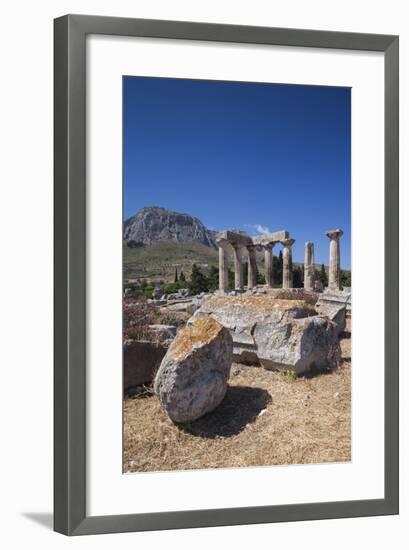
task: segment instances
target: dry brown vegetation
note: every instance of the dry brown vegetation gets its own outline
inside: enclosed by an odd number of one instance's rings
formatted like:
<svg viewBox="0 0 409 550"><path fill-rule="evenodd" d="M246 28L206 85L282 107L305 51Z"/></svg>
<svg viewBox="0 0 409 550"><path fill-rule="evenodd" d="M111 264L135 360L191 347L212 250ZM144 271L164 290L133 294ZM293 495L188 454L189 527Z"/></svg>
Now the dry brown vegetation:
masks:
<svg viewBox="0 0 409 550"><path fill-rule="evenodd" d="M190 424L176 425L161 411L158 399L150 393L124 401L124 472L130 472L242 467L290 464L351 461L351 411L350 407L351 385L350 338L344 338L341 343L344 360L341 367L336 370L309 378L305 377L295 378L288 373L268 371L260 367L233 365L228 391L224 400L213 412Z"/></svg>
<svg viewBox="0 0 409 550"><path fill-rule="evenodd" d="M148 326L152 324L167 324L177 326L183 326L191 315L186 312L176 312L170 311L165 308L161 308L149 303L145 300L129 298L124 300L123 309L123 335L125 340L128 339L143 340L149 338Z"/></svg>

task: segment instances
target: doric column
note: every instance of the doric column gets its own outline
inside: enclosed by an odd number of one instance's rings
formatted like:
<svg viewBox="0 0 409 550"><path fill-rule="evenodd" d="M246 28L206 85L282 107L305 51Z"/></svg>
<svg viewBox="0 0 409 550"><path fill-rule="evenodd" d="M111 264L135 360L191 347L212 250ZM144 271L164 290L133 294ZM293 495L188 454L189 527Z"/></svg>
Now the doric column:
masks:
<svg viewBox="0 0 409 550"><path fill-rule="evenodd" d="M248 257L248 289L253 288L257 283L257 274L256 251L256 245L247 245Z"/></svg>
<svg viewBox="0 0 409 550"><path fill-rule="evenodd" d="M243 279L243 275L242 252L242 247L239 245L233 245L234 256L235 278L235 290L243 290L244 286Z"/></svg>
<svg viewBox="0 0 409 550"><path fill-rule="evenodd" d="M341 286L340 283L340 245L339 238L343 236L343 231L339 229L336 229L325 232L326 236L330 239L329 271L328 284L329 288L333 290L339 290Z"/></svg>
<svg viewBox="0 0 409 550"><path fill-rule="evenodd" d="M274 243L270 243L263 245L264 251L265 273L265 277L266 283L268 287L272 288L274 283L273 264L273 257L272 252L274 247Z"/></svg>
<svg viewBox="0 0 409 550"><path fill-rule="evenodd" d="M315 273L314 256L314 243L310 242L306 242L305 245L304 270L304 288L307 290L314 290Z"/></svg>
<svg viewBox="0 0 409 550"><path fill-rule="evenodd" d="M282 288L292 288L293 283L292 270L292 252L291 248L295 240L293 239L287 239L281 242L284 248L283 251L283 279Z"/></svg>
<svg viewBox="0 0 409 550"><path fill-rule="evenodd" d="M228 290L228 268L227 247L227 243L223 241L219 241L217 242L219 249L219 287L220 291L225 292Z"/></svg>

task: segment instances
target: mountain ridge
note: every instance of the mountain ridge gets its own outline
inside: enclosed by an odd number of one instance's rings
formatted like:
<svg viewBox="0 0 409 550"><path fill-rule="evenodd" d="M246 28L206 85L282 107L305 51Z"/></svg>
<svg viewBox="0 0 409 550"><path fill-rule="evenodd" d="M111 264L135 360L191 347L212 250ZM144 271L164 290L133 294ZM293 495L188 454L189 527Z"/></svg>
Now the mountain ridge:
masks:
<svg viewBox="0 0 409 550"><path fill-rule="evenodd" d="M189 214L172 211L158 206L145 206L128 219L124 221L123 230L123 237L126 242L134 241L146 245L169 241L182 243L185 242L197 241L211 248L216 248L216 245L213 232L207 229L199 219Z"/></svg>

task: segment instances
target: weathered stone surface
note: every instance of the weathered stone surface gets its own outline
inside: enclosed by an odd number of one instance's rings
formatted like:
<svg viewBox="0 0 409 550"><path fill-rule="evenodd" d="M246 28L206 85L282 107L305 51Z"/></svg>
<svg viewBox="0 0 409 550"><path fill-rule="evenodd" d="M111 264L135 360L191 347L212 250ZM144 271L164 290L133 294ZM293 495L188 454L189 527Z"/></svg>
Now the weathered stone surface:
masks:
<svg viewBox="0 0 409 550"><path fill-rule="evenodd" d="M331 301L325 299L325 294L321 294L324 298L321 297L315 305L315 309L317 310L318 314L326 317L336 325L336 332L338 336L343 333L345 329L346 317L346 312L347 308L346 303L337 300Z"/></svg>
<svg viewBox="0 0 409 550"><path fill-rule="evenodd" d="M314 242L305 242L304 269L304 288L307 290L314 290L315 274L314 246Z"/></svg>
<svg viewBox="0 0 409 550"><path fill-rule="evenodd" d="M222 239L218 239L217 243L219 247L219 291L224 294L228 288L228 259L227 248L228 242Z"/></svg>
<svg viewBox="0 0 409 550"><path fill-rule="evenodd" d="M263 245L264 251L265 274L265 278L267 286L271 288L273 287L274 281L273 257L273 249L276 243L268 243Z"/></svg>
<svg viewBox="0 0 409 550"><path fill-rule="evenodd" d="M158 300L160 299L163 293L163 290L158 286L156 287L155 287L152 293L152 297L153 299Z"/></svg>
<svg viewBox="0 0 409 550"><path fill-rule="evenodd" d="M326 288L323 293L319 296L319 300L316 304L341 305L345 305L347 311L350 311L352 307L352 295L351 288L345 288L341 290Z"/></svg>
<svg viewBox="0 0 409 550"><path fill-rule="evenodd" d="M189 289L180 289L178 292L167 294L165 299L170 300L176 300L183 299L189 296L190 296L191 293L190 293Z"/></svg>
<svg viewBox="0 0 409 550"><path fill-rule="evenodd" d="M281 323L275 326L271 324L263 325L257 324L254 333L254 338L257 343L257 351L259 360L264 367L270 369L277 369L288 368L293 370L299 375L315 369L329 369L338 366L340 355L339 341L337 336L336 325L326 318L317 316L301 319L293 319L287 323Z"/></svg>
<svg viewBox="0 0 409 550"><path fill-rule="evenodd" d="M221 232L216 235L216 241L219 245L223 242L231 243L229 244L243 247L248 245L252 245L253 243L252 239L246 234L227 230Z"/></svg>
<svg viewBox="0 0 409 550"><path fill-rule="evenodd" d="M195 319L187 326L179 331L176 338L172 343L163 359L155 379L154 387L162 408L174 422L183 423L193 421L216 408L225 397L232 359L232 339L228 330L211 318Z"/></svg>
<svg viewBox="0 0 409 550"><path fill-rule="evenodd" d="M257 323L264 324L285 322L292 318L303 317L316 314L314 308L303 300L283 300L277 299L272 295L261 295L246 294L237 296L216 296L206 299L199 310L194 314L194 318L211 317L230 330L234 346L233 352L235 361L246 362L257 361L257 345L254 339L253 333Z"/></svg>
<svg viewBox="0 0 409 550"><path fill-rule="evenodd" d="M253 237L254 244L263 245L274 244L280 242L289 238L289 232L285 230L280 230L282 231L277 231L272 233L263 235L261 236Z"/></svg>
<svg viewBox="0 0 409 550"><path fill-rule="evenodd" d="M287 239L280 242L283 246L283 279L282 286L285 290L293 287L293 275L291 267L292 265L292 246L296 240L293 239Z"/></svg>
<svg viewBox="0 0 409 550"><path fill-rule="evenodd" d="M148 304L159 305L157 306L163 305L167 303L166 300L162 299L148 299L147 302Z"/></svg>
<svg viewBox="0 0 409 550"><path fill-rule="evenodd" d="M177 327L173 325L154 324L148 326L148 330L151 337L155 342L166 342L175 338L176 334Z"/></svg>
<svg viewBox="0 0 409 550"><path fill-rule="evenodd" d="M340 278L340 267L341 263L340 258L340 239L344 232L340 229L333 229L335 230L330 230L325 233L330 240L330 253L329 264L328 285L330 289L337 290L341 289Z"/></svg>
<svg viewBox="0 0 409 550"><path fill-rule="evenodd" d="M256 246L254 245L247 246L248 256L248 281L247 286L249 290L255 287L257 283L257 273L256 250Z"/></svg>
<svg viewBox="0 0 409 550"><path fill-rule="evenodd" d="M275 299L274 294L260 295L245 294L240 296L217 296L206 299L199 310L194 314L193 318L211 317L230 330L233 340L233 357L235 361L246 362L257 360L266 367L281 369L291 368L300 373L313 368L328 368L337 367L339 348L336 325L327 319L316 316L314 306L302 300Z"/></svg>
<svg viewBox="0 0 409 550"><path fill-rule="evenodd" d="M154 377L167 350L167 346L162 344L149 341L144 341L126 340L123 346L123 388L126 392L127 389L149 383L153 381Z"/></svg>
<svg viewBox="0 0 409 550"><path fill-rule="evenodd" d="M200 298L194 298L186 300L181 300L167 305L166 309L173 312L186 312L192 315L200 307L202 302Z"/></svg>

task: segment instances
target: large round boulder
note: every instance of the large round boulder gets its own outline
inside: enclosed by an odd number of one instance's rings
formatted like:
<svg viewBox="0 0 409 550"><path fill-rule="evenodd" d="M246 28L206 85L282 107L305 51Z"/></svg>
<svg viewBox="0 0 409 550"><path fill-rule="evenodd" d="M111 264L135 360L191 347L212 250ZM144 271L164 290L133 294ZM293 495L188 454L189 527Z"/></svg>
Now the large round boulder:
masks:
<svg viewBox="0 0 409 550"><path fill-rule="evenodd" d="M193 421L210 412L218 406L225 396L232 360L233 343L229 330L213 319L209 317L196 319L179 331L162 361L156 376L154 385L155 393L159 398L162 410L175 422L184 423Z"/></svg>

